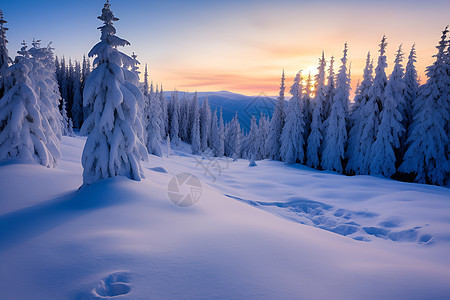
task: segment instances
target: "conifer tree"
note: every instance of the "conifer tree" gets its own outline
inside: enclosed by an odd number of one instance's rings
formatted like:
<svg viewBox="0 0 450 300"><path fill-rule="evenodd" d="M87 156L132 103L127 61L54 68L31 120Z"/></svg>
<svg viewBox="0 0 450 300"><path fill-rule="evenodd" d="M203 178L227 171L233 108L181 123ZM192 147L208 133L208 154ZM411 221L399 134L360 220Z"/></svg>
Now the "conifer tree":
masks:
<svg viewBox="0 0 450 300"><path fill-rule="evenodd" d="M211 146L214 156L218 157L222 156L221 151L220 135L219 122L217 114L218 114L217 110L216 108L213 114L212 113L211 130Z"/></svg>
<svg viewBox="0 0 450 300"><path fill-rule="evenodd" d="M369 174L380 174L386 177L391 177L396 171L396 164L397 160L396 153L400 146L401 136L405 130L402 124L402 115L400 111L404 102L404 89L402 60L403 54L400 46L398 50L393 71L389 78L385 91L385 97L382 110L380 114L381 121L378 130L376 140L372 146L370 155L371 159L369 170Z"/></svg>
<svg viewBox="0 0 450 300"><path fill-rule="evenodd" d="M363 74L363 80L357 89L352 108L352 113L350 117L350 126L347 153L348 162L346 167L346 171L351 174L361 174L360 166L364 163L363 161L365 148L362 144L362 133L365 125L365 121L363 112L369 99L370 94L369 94L373 81L373 63L369 52L367 55L366 63Z"/></svg>
<svg viewBox="0 0 450 300"><path fill-rule="evenodd" d="M179 96L178 91L174 91L172 94L171 105L172 110L171 111L170 132L170 137L171 141L174 145L178 145L180 144L179 131L179 119L180 115L179 100Z"/></svg>
<svg viewBox="0 0 450 300"><path fill-rule="evenodd" d="M301 105L302 92L301 77L301 70L296 76L293 84L290 90L292 97L288 103L285 122L282 133L280 154L281 156L281 160L288 164L294 163L298 161L303 163L304 159L304 137L305 125L304 116Z"/></svg>
<svg viewBox="0 0 450 300"><path fill-rule="evenodd" d="M168 111L168 107L166 99L164 95L164 91L162 85L161 86L161 87L159 95L159 100L161 108L162 116L161 120L160 121L162 125L161 128L161 136L166 138L169 134L169 122Z"/></svg>
<svg viewBox="0 0 450 300"><path fill-rule="evenodd" d="M192 125L191 135L190 140L191 138L192 154L196 154L200 153L201 149L200 128L200 122L199 109L198 96L196 91L190 105L191 109L191 127Z"/></svg>
<svg viewBox="0 0 450 300"><path fill-rule="evenodd" d="M258 144L259 146L257 155L258 159L265 159L268 157L266 149L266 143L268 136L268 131L269 131L268 127L269 123L267 120L266 115L265 117L262 111L261 112L260 118L258 123L259 133L259 140Z"/></svg>
<svg viewBox="0 0 450 300"><path fill-rule="evenodd" d="M101 34L100 42L94 46L90 52L89 57L96 56L94 63L96 67L87 79L83 94L84 106L90 106L94 109L82 125L82 132L90 132L82 153L83 177L84 184L91 184L99 180L117 176L125 176L134 180L140 180L144 174L139 160L147 158L147 151L137 133L142 131L142 126L137 114L138 106L137 94L142 95L138 87L125 78L130 76L125 72L131 61L130 57L118 51L116 47L129 45L129 42L115 35L116 31L112 23L118 20L111 11L109 1L107 1L102 10L102 14L97 18L104 22L100 28Z"/></svg>
<svg viewBox="0 0 450 300"><path fill-rule="evenodd" d="M385 90L387 83L387 79L385 71L387 66L385 53L387 44L385 35L381 40L377 67L375 70L375 77L372 85L369 91L369 96L367 101L361 111L361 120L364 120L363 127L361 131L360 151L355 154L360 156L356 158L359 165L359 174L368 174L371 157L370 156L372 146L376 139L378 129L380 122L380 113L383 107L385 96Z"/></svg>
<svg viewBox="0 0 450 300"><path fill-rule="evenodd" d="M208 148L209 140L210 142L211 120L211 110L209 104L208 97L205 97L205 98L202 103L202 106L200 116L200 123L201 145L201 150L204 151Z"/></svg>
<svg viewBox="0 0 450 300"><path fill-rule="evenodd" d="M437 47L438 52L435 56L435 62L426 68L427 82L420 88L418 98L414 103L414 113L412 129L408 138L408 147L404 157L404 161L400 167L400 171L410 173L416 173L415 181L421 183L427 182L440 185L444 184L445 179L448 178L450 170L449 161L449 137L448 128L450 105L450 74L448 56L446 52L448 28L448 25L443 32L439 43Z"/></svg>
<svg viewBox="0 0 450 300"><path fill-rule="evenodd" d="M316 168L320 167L320 154L323 137L322 128L325 120L324 116L325 106L327 100L326 96L325 75L325 71L326 63L324 55L324 52L322 52L322 56L319 60L318 74L316 76L316 90L315 103L313 107L313 111L311 125L311 131L309 135L307 140L306 155L306 164L311 167Z"/></svg>
<svg viewBox="0 0 450 300"><path fill-rule="evenodd" d="M347 51L348 53L347 42L344 46L343 56L341 60L342 63L337 76L335 93L334 94L330 115L325 122L325 126L326 130L324 142L324 149L322 159L322 166L324 169L333 170L341 173L343 170L342 162L344 158L347 140L346 121L346 113L348 109L350 82L347 71Z"/></svg>
<svg viewBox="0 0 450 300"><path fill-rule="evenodd" d="M11 79L11 87L6 92L0 102L0 159L16 159L27 162L36 162L47 167L55 167L57 158L60 157L53 157L54 153L60 154L58 149L48 149L57 146L48 142L56 140L47 122L40 112L39 97L33 88L33 83L29 76L33 67L27 47L24 41L13 65L8 68L5 74Z"/></svg>
<svg viewBox="0 0 450 300"><path fill-rule="evenodd" d="M281 80L280 90L277 103L276 103L273 114L270 124L269 129L266 149L270 158L276 160L280 160L281 135L285 120L285 113L284 109L285 103L285 99L284 95L285 91L285 74L283 69Z"/></svg>
<svg viewBox="0 0 450 300"><path fill-rule="evenodd" d="M331 107L332 105L335 92L335 82L334 61L334 56L332 56L330 60L330 63L328 71L327 81L327 85L325 89L326 100L324 103L324 109L323 113L324 115L324 120L326 120L329 116L331 112ZM325 131L325 128L322 129Z"/></svg>
<svg viewBox="0 0 450 300"><path fill-rule="evenodd" d="M75 128L81 128L81 127L83 120L83 108L82 89L81 84L82 86L82 80L81 67L79 62L77 61L75 64L74 74L73 77L74 81L73 86L73 98L72 113L72 117Z"/></svg>
<svg viewBox="0 0 450 300"><path fill-rule="evenodd" d="M162 152L161 145L162 141L160 125L161 107L157 95L152 92L153 88L148 96L148 104L145 111L145 131L146 137L145 139L148 153L161 157L162 157Z"/></svg>
<svg viewBox="0 0 450 300"><path fill-rule="evenodd" d="M304 141L306 141L311 131L312 114L313 108L312 110L313 101L312 103L313 97L312 99L313 89L313 82L312 77L310 72L306 80L306 83L304 91L300 91L300 95L302 95L303 100L302 98L300 102L301 102L303 107L304 127Z"/></svg>
<svg viewBox="0 0 450 300"><path fill-rule="evenodd" d="M255 164L254 162L256 159L256 157L258 149L259 144L258 146L259 141L258 139L259 135L259 131L256 119L254 115L252 115L250 129L247 138L247 151L246 155L249 160L250 158L251 164L251 165Z"/></svg>
<svg viewBox="0 0 450 300"><path fill-rule="evenodd" d="M144 79L143 88L143 92L144 96L148 97L149 92L149 88L148 73L148 69L147 64L145 64Z"/></svg>
<svg viewBox="0 0 450 300"><path fill-rule="evenodd" d="M413 121L413 109L415 102L417 98L419 87L418 76L417 71L415 66L416 60L416 56L415 43L411 49L410 53L408 57L408 61L405 70L404 80L405 84L404 94L405 106L404 104L405 118L403 124L406 130L405 136L407 137L410 130L410 127ZM405 146L406 142L402 139L402 145Z"/></svg>
<svg viewBox="0 0 450 300"><path fill-rule="evenodd" d="M3 96L5 91L11 84L6 76L6 72L9 66L12 62L10 57L8 53L7 46L8 41L6 38L6 33L8 29L5 25L8 22L4 18L3 12L0 9L0 100Z"/></svg>
<svg viewBox="0 0 450 300"><path fill-rule="evenodd" d="M225 144L224 146L225 140L225 130L224 126L223 113L222 108L220 109L219 124L219 128L218 126L219 134L219 140L217 156L220 157L224 156L225 150Z"/></svg>

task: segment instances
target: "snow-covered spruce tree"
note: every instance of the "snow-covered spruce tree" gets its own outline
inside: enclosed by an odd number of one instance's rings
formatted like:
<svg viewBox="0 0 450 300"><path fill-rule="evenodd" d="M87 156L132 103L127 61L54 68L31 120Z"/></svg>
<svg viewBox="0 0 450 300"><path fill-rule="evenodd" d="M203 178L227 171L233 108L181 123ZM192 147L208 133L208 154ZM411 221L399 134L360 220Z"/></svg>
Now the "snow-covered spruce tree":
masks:
<svg viewBox="0 0 450 300"><path fill-rule="evenodd" d="M370 155L371 159L369 170L369 174L380 174L386 177L390 177L396 172L397 152L400 146L401 136L405 130L401 122L403 117L399 109L402 109L404 101L404 93L403 70L402 62L403 54L400 46L396 55L395 64L393 71L389 78L385 91L385 97L382 110L380 114L381 121L378 130L376 140L372 146Z"/></svg>
<svg viewBox="0 0 450 300"><path fill-rule="evenodd" d="M139 161L147 157L147 150L137 135L138 130L142 132L142 126L137 115L137 104L136 93L141 93L139 89L129 81L125 81L125 71L122 65L127 65L126 61L130 62L130 57L118 51L116 47L129 45L129 42L116 36L116 31L112 23L118 20L110 9L110 5L107 1L102 10L102 15L98 17L102 22L100 42L94 46L90 52L89 57L97 56L94 61L95 68L87 79L83 94L84 106L92 105L93 110L82 126L82 132L90 132L85 145L82 156L83 174L83 181L85 185L114 176L125 176L135 180L139 180L145 176Z"/></svg>
<svg viewBox="0 0 450 300"><path fill-rule="evenodd" d="M258 124L259 132L258 145L259 145L258 149L258 153L257 155L258 159L265 159L268 157L266 149L266 140L267 142L269 127L268 129L269 123L266 117L263 113L261 110L261 113L260 118Z"/></svg>
<svg viewBox="0 0 450 300"><path fill-rule="evenodd" d="M330 64L328 69L327 84L325 90L326 100L324 103L323 111L324 119L325 120L328 118L331 112L331 107L333 102L335 91L335 79L334 64L335 60L333 55L330 60ZM323 128L323 132L325 132L325 128Z"/></svg>
<svg viewBox="0 0 450 300"><path fill-rule="evenodd" d="M250 130L247 137L247 151L246 155L249 160L250 160L252 166L253 165L257 165L253 162L255 162L258 149L258 141L259 131L257 123L255 116L252 115L251 122Z"/></svg>
<svg viewBox="0 0 450 300"><path fill-rule="evenodd" d="M342 161L345 156L345 149L347 141L346 118L346 113L348 109L350 84L350 80L347 71L347 51L348 53L347 42L344 46L343 56L341 60L342 64L337 75L336 87L330 114L328 118L325 122L325 127L326 129L324 141L324 149L322 157L322 166L324 169L333 170L339 172L343 171Z"/></svg>
<svg viewBox="0 0 450 300"><path fill-rule="evenodd" d="M144 75L144 82L142 88L144 96L148 97L149 93L149 83L148 76L149 78L148 72L148 68L147 64L145 64Z"/></svg>
<svg viewBox="0 0 450 300"><path fill-rule="evenodd" d="M172 94L171 104L171 108L170 129L170 136L171 142L175 145L179 145L181 141L179 137L179 121L180 113L179 100L179 96L178 91L174 91Z"/></svg>
<svg viewBox="0 0 450 300"><path fill-rule="evenodd" d="M313 80L311 74L312 73L309 73L307 78L305 87L303 91L301 89L300 93L303 97L303 101L301 101L303 110L304 122L305 126L304 127L304 141L306 141L311 131L311 127L313 108L313 96L312 98L313 90Z"/></svg>
<svg viewBox="0 0 450 300"><path fill-rule="evenodd" d="M54 167L56 164L56 160L53 156L54 151L48 150L48 139L55 139L56 137L47 135L52 132L43 126L50 126L42 121L46 119L41 115L39 103L39 97L33 89L33 84L29 76L33 66L26 45L24 41L14 64L7 69L6 76L10 77L12 86L6 92L0 102L0 159L16 159L27 162L36 162L47 167Z"/></svg>
<svg viewBox="0 0 450 300"><path fill-rule="evenodd" d="M304 158L304 137L305 125L304 116L301 105L302 90L301 79L301 71L296 74L293 85L290 90L292 97L289 102L287 108L286 116L281 138L281 148L280 150L281 160L288 164L296 163L298 161L303 164Z"/></svg>
<svg viewBox="0 0 450 300"><path fill-rule="evenodd" d="M169 134L169 125L168 108L167 101L164 95L164 91L162 85L159 94L159 100L161 108L162 113L160 122L161 126L161 136L166 138Z"/></svg>
<svg viewBox="0 0 450 300"><path fill-rule="evenodd" d="M268 154L270 158L276 160L280 160L281 135L285 120L285 99L284 95L285 91L285 74L283 69L281 80L280 90L277 103L276 103L270 124L269 129L266 148Z"/></svg>
<svg viewBox="0 0 450 300"><path fill-rule="evenodd" d="M30 60L32 64L32 68L29 74L32 83L32 87L38 96L39 109L42 117L41 121L44 132L46 136L46 145L48 150L52 153L53 165L56 165L57 160L61 158L60 146L60 142L62 134L61 119L62 117L59 110L60 96L55 75L55 67L52 49L49 44L48 48L40 48L40 40L33 40L33 46L29 52L31 55Z"/></svg>
<svg viewBox="0 0 450 300"><path fill-rule="evenodd" d="M371 152L371 148L376 139L378 129L380 122L380 113L383 107L385 96L385 90L387 83L387 79L385 71L387 66L385 53L387 44L385 35L381 40L377 67L375 70L375 77L372 85L369 91L369 96L365 105L362 107L360 120L364 120L363 127L361 131L360 147L360 151L352 154L353 155L359 155L355 158L359 164L359 174L368 174L371 160L370 154Z"/></svg>
<svg viewBox="0 0 450 300"><path fill-rule="evenodd" d="M62 126L61 124L62 129L62 133L64 136L68 136L69 134L69 119L67 113L66 104L66 100L64 99L62 99L62 106L61 110L62 120L61 119Z"/></svg>
<svg viewBox="0 0 450 300"><path fill-rule="evenodd" d="M219 157L221 153L220 154L221 151L220 146L221 148L220 142L220 138L219 123L217 114L218 114L217 110L216 108L213 114L212 113L211 130L211 148L214 155L214 156Z"/></svg>
<svg viewBox="0 0 450 300"><path fill-rule="evenodd" d="M184 93L180 106L179 134L181 139L186 142L189 142L189 133L188 135L189 127L189 121L190 115L189 117L190 109L190 103L189 98L187 93Z"/></svg>
<svg viewBox="0 0 450 300"><path fill-rule="evenodd" d="M417 98L419 87L418 76L417 71L415 65L416 60L416 56L415 43L412 47L408 57L408 61L405 70L404 81L405 85L404 94L405 106L404 104L405 118L403 124L406 130L405 136L407 137L410 130L411 125L413 121L413 110L414 104ZM406 149L405 141L402 141L402 148Z"/></svg>
<svg viewBox="0 0 450 300"><path fill-rule="evenodd" d="M211 126L211 110L209 104L208 97L205 97L205 98L202 103L201 111L200 116L200 122L201 144L201 150L204 151L208 148L209 140L210 142Z"/></svg>
<svg viewBox="0 0 450 300"><path fill-rule="evenodd" d="M76 62L73 77L74 81L73 86L73 96L72 113L72 117L75 128L81 128L81 126L83 122L83 105L81 81L82 80L81 76L81 67L79 62Z"/></svg>
<svg viewBox="0 0 450 300"><path fill-rule="evenodd" d="M191 102L191 114L192 118L191 123L192 128L191 131L191 138L190 136L191 141L192 153L196 154L200 153L201 149L200 130L200 123L199 106L197 92L195 92L194 96Z"/></svg>
<svg viewBox="0 0 450 300"><path fill-rule="evenodd" d="M11 82L8 82L8 77L6 76L6 72L9 66L12 62L9 56L8 51L6 46L8 42L6 38L6 33L8 29L5 25L8 22L4 18L3 12L0 9L0 99L2 98L5 91L11 84Z"/></svg>
<svg viewBox="0 0 450 300"><path fill-rule="evenodd" d="M350 126L347 151L348 162L346 168L346 172L350 174L361 174L360 166L363 164L364 153L363 152L366 148L362 146L362 133L365 123L365 119L363 119L363 112L369 98L369 94L373 81L373 63L369 52L367 55L366 63L363 74L363 79L356 91L356 93L352 107L350 119Z"/></svg>
<svg viewBox="0 0 450 300"><path fill-rule="evenodd" d="M235 116L232 120L227 127L226 133L225 146L225 151L226 155L236 160L240 157L241 151L241 132L240 125L238 120L237 111Z"/></svg>
<svg viewBox="0 0 450 300"><path fill-rule="evenodd" d="M327 100L326 96L325 75L325 71L326 63L324 55L324 52L322 52L322 56L319 60L318 73L315 78L316 86L315 92L316 90L315 102L313 106L313 111L311 125L311 131L309 135L307 140L306 155L306 163L309 167L316 168L320 167L320 154L323 137L322 130L324 120L324 114L325 104Z"/></svg>
<svg viewBox="0 0 450 300"><path fill-rule="evenodd" d="M224 146L225 148L224 142L225 144L225 130L223 116L223 112L221 107L220 112L218 129L219 131L219 138L218 143L219 141L217 152L217 156L220 157L224 156L224 150L225 152Z"/></svg>
<svg viewBox="0 0 450 300"><path fill-rule="evenodd" d="M145 139L148 153L161 157L162 157L161 143L162 141L160 125L161 107L157 95L154 93L151 88L148 97L148 104L145 111L145 131L146 137Z"/></svg>
<svg viewBox="0 0 450 300"><path fill-rule="evenodd" d="M412 128L407 142L409 146L404 157L404 161L398 170L407 173L416 173L415 181L421 183L430 183L440 185L444 184L445 179L448 178L450 170L449 155L449 134L446 128L449 121L450 102L450 65L448 59L449 54L446 53L448 25L443 32L441 39L437 47L438 51L435 62L426 68L427 81L419 90L419 94L414 104L414 114Z"/></svg>

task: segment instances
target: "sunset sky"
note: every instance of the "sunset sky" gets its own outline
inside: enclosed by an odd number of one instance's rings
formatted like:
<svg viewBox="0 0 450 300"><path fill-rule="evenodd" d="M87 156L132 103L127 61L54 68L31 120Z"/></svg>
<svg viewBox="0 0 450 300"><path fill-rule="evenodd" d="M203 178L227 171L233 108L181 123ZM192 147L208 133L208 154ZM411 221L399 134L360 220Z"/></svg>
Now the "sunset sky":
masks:
<svg viewBox="0 0 450 300"><path fill-rule="evenodd" d="M443 29L449 22L450 0L419 1L415 0L366 1L362 0L327 1L283 0L278 1L250 0L207 1L203 0L177 1L111 0L111 9L120 20L116 23L117 35L128 40L132 45L121 50L126 53L136 52L142 64L148 63L151 78L157 83L162 83L166 90L211 91L227 90L255 96L261 92L271 95L277 94L281 71L285 68L289 87L298 69L302 69L305 74L316 71L319 56L324 50L328 62L331 55L341 58L344 41L349 43L349 58L352 63L352 87L361 78L367 51L371 51L376 61L378 45L382 35L386 33L388 44L388 74L391 69L398 46L402 44L407 57L412 44L416 43L418 58L417 66L423 82L425 67L434 61L432 56ZM4 12L9 28L8 35L10 56L14 57L23 39L30 42L34 38L42 39L44 44L52 40L57 55L79 59L99 40L100 33L96 28L102 25L97 18L105 1L95 0L62 1L58 0L22 1L0 0L0 7Z"/></svg>

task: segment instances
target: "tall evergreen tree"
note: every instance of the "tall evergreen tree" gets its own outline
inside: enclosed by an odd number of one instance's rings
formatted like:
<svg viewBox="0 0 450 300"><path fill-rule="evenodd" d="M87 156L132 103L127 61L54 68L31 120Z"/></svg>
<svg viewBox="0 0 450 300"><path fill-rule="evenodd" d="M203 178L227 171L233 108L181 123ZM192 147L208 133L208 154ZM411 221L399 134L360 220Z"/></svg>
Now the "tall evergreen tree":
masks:
<svg viewBox="0 0 450 300"><path fill-rule="evenodd" d="M335 91L335 79L334 64L335 60L333 55L330 60L330 64L328 69L327 84L326 88L325 89L326 100L324 103L324 120L326 120L329 116L331 112L331 107L333 102ZM322 129L325 131L325 128Z"/></svg>
<svg viewBox="0 0 450 300"><path fill-rule="evenodd" d="M74 82L73 87L73 98L72 113L72 117L75 128L81 128L81 127L83 120L83 110L82 87L82 81L81 66L78 60L75 64L75 66L73 78Z"/></svg>
<svg viewBox="0 0 450 300"><path fill-rule="evenodd" d="M7 45L8 41L6 38L6 33L8 29L5 25L8 22L4 18L3 12L0 9L0 100L3 96L5 91L11 84L8 79L6 72L9 66L12 62L7 49Z"/></svg>
<svg viewBox="0 0 450 300"><path fill-rule="evenodd" d="M409 130L410 132L410 127L413 121L413 110L414 104L417 98L419 87L418 76L417 71L415 66L416 60L416 56L415 43L411 49L405 71L404 79L405 85L404 94L405 106L404 104L405 118L403 124L406 130L405 136L408 136ZM403 139L402 144L406 144Z"/></svg>
<svg viewBox="0 0 450 300"><path fill-rule="evenodd" d="M322 165L324 169L333 170L340 172L344 171L343 170L342 162L345 155L345 149L347 141L346 120L346 113L348 109L350 85L350 80L347 71L347 51L348 53L347 42L344 46L343 56L341 60L342 63L337 76L336 87L330 114L325 123L326 132L324 142L324 149L322 159Z"/></svg>
<svg viewBox="0 0 450 300"><path fill-rule="evenodd" d="M369 91L369 97L361 112L361 120L364 120L364 124L361 132L360 151L356 154L360 156L356 159L359 163L359 174L368 174L371 157L370 156L370 150L376 139L378 129L380 122L380 113L383 107L385 96L385 90L387 83L387 79L385 71L387 66L385 53L387 44L385 35L381 40L377 67L375 70L375 77L372 85Z"/></svg>
<svg viewBox="0 0 450 300"><path fill-rule="evenodd" d="M205 98L202 103L201 111L200 116L200 124L201 146L201 150L204 151L208 148L209 140L210 142L211 126L211 110L209 104L208 97L205 97Z"/></svg>
<svg viewBox="0 0 450 300"><path fill-rule="evenodd" d="M448 56L446 52L448 28L448 25L443 32L439 43L437 47L438 52L434 57L436 58L435 62L426 69L427 81L421 88L417 100L414 104L414 113L412 129L408 138L408 142L409 146L405 154L403 163L400 167L400 171L406 172L416 173L415 181L422 183L428 182L434 184L443 185L446 178L448 178L450 170L449 155L449 137L448 128L450 105L450 74Z"/></svg>
<svg viewBox="0 0 450 300"><path fill-rule="evenodd" d="M364 155L367 148L363 146L362 133L365 125L365 121L363 112L365 111L365 106L369 99L370 94L369 93L373 83L373 63L369 52L367 55L366 63L363 74L363 79L360 85L358 86L352 107L352 112L350 118L350 126L347 151L348 162L346 168L346 172L353 174L361 174L361 170L360 168L363 163Z"/></svg>
<svg viewBox="0 0 450 300"><path fill-rule="evenodd" d="M400 109L402 109L404 102L404 93L403 70L402 62L403 54L400 46L398 50L393 71L389 78L385 92L385 97L382 110L380 114L381 121L378 130L376 140L372 146L370 155L371 159L369 167L369 173L374 174L380 174L390 178L396 171L396 164L398 155L396 155L400 146L401 136L405 130L401 122L403 118Z"/></svg>
<svg viewBox="0 0 450 300"><path fill-rule="evenodd" d="M39 97L33 88L33 83L29 76L33 68L29 53L25 42L24 41L14 64L8 68L5 74L10 77L12 86L6 92L0 102L0 159L7 159L12 158L27 162L36 162L47 167L54 167L58 157L54 157L54 153L60 154L58 149L49 149L49 147L58 147L49 142L57 140L44 116L42 116L40 109Z"/></svg>
<svg viewBox="0 0 450 300"><path fill-rule="evenodd" d="M179 96L178 91L174 91L172 94L171 105L172 110L171 111L170 132L170 137L171 141L174 145L178 145L180 144L179 131L179 123L180 113L179 100Z"/></svg>
<svg viewBox="0 0 450 300"><path fill-rule="evenodd" d="M193 98L191 102L191 127L192 125L191 135L190 140L191 138L192 152L193 154L197 154L200 153L201 149L200 127L200 123L199 106L197 92L195 92Z"/></svg>
<svg viewBox="0 0 450 300"><path fill-rule="evenodd" d="M246 154L247 158L254 162L257 158L255 157L257 156L259 139L258 140L259 135L259 131L256 119L254 115L252 115L250 128L247 139L247 152Z"/></svg>
<svg viewBox="0 0 450 300"><path fill-rule="evenodd" d="M311 167L316 168L320 167L320 154L323 137L322 127L325 120L324 115L325 107L327 99L326 97L325 74L326 60L325 62L324 52L322 52L322 56L319 60L318 74L316 76L316 91L315 102L313 107L313 111L311 125L311 131L309 135L307 140L306 155L306 164Z"/></svg>
<svg viewBox="0 0 450 300"><path fill-rule="evenodd" d="M285 121L285 113L284 109L285 103L285 74L283 69L281 80L280 90L277 103L274 109L273 115L270 123L266 149L270 158L276 160L280 160L281 136Z"/></svg>
<svg viewBox="0 0 450 300"><path fill-rule="evenodd" d="M161 109L159 101L157 94L153 93L153 87L148 97L148 104L145 111L145 131L146 137L145 139L148 153L156 155L161 157L162 155L161 145L162 141L160 123Z"/></svg>
<svg viewBox="0 0 450 300"><path fill-rule="evenodd" d="M301 71L296 74L293 85L290 90L292 97L288 103L285 122L282 133L280 154L281 156L281 160L288 164L294 163L298 161L303 163L304 159L304 137L305 125L304 116L301 105L302 92L301 77Z"/></svg>
<svg viewBox="0 0 450 300"><path fill-rule="evenodd" d="M81 130L89 133L82 155L83 175L83 184L91 184L99 180L117 176L125 176L134 180L140 180L144 174L139 161L147 157L147 151L137 133L142 131L142 125L137 115L138 101L135 96L142 92L131 82L125 79L128 75L122 66L129 66L131 58L117 50L117 47L129 45L129 42L115 35L116 31L112 23L118 20L111 11L109 1L107 1L102 10L102 14L97 18L103 21L103 26L99 27L101 34L100 42L94 46L90 52L89 57L96 56L94 63L96 67L87 79L83 94L84 106L92 105L93 111L85 121Z"/></svg>

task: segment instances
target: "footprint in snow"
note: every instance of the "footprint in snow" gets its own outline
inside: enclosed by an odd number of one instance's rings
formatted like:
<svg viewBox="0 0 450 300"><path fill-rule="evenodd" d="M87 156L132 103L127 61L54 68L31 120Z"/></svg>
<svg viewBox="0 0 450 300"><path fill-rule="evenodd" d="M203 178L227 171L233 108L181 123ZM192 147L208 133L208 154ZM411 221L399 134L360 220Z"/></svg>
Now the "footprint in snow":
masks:
<svg viewBox="0 0 450 300"><path fill-rule="evenodd" d="M111 298L115 299L127 294L132 290L129 283L129 274L126 272L114 272L99 281L96 286L91 292L94 299L111 299Z"/></svg>

